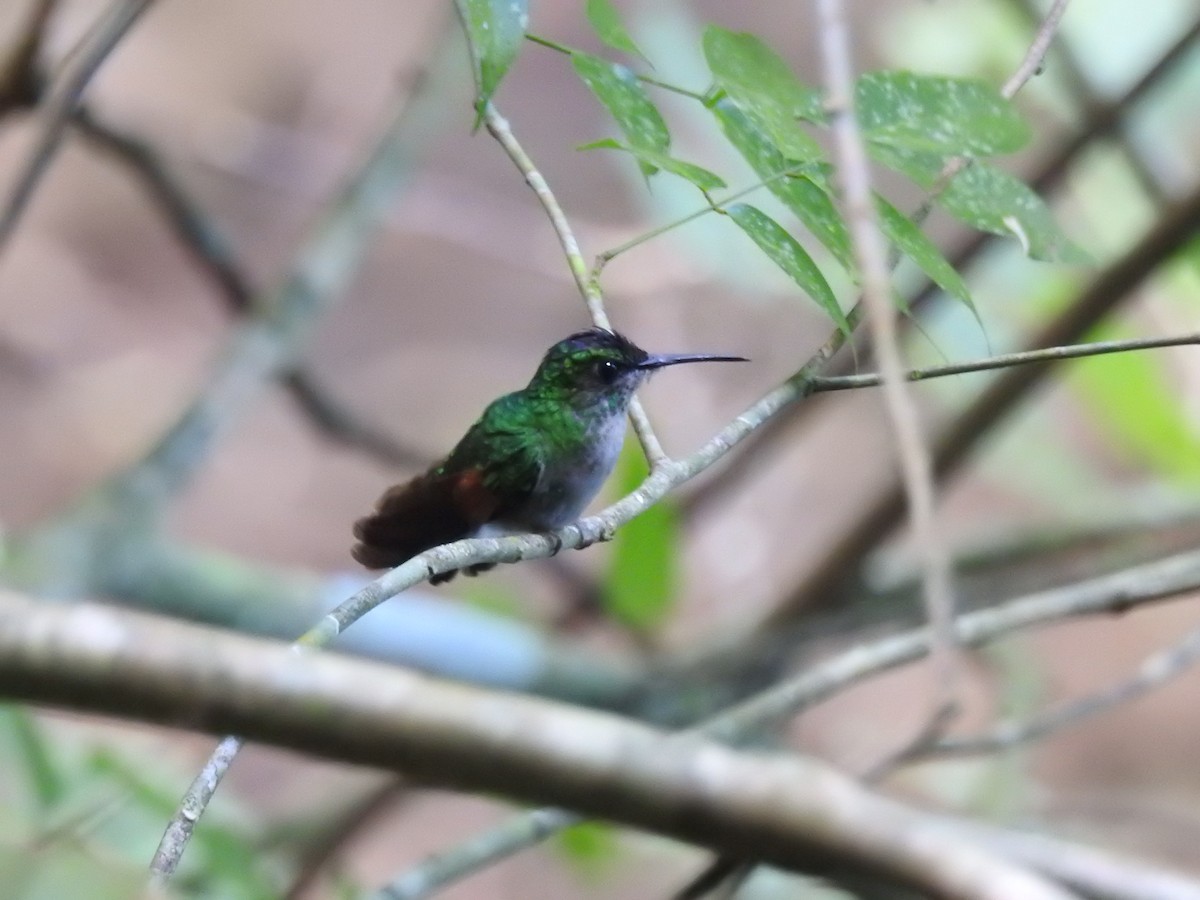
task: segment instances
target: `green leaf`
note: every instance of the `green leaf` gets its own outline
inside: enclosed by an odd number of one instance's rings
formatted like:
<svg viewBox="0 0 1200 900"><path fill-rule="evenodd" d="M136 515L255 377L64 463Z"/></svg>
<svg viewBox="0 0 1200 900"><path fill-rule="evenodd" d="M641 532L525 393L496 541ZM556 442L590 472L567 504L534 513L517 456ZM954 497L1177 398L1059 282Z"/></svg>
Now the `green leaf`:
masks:
<svg viewBox="0 0 1200 900"><path fill-rule="evenodd" d="M580 146L579 150L604 149L616 149L629 153L645 164L662 169L685 179L705 193L725 188L727 183L714 173L702 167L676 159L667 155L646 149L629 146L613 139L603 139Z"/></svg>
<svg viewBox="0 0 1200 900"><path fill-rule="evenodd" d="M867 142L867 149L870 156L877 163L902 174L924 188L929 189L937 182L940 173L951 158L927 151L921 151L879 142Z"/></svg>
<svg viewBox="0 0 1200 900"><path fill-rule="evenodd" d="M664 154L669 149L670 139L667 127L658 110L649 99L636 78L627 67L587 54L573 53L572 58L573 67L584 83L609 111L632 147ZM641 168L647 176L656 171L655 167L640 161Z"/></svg>
<svg viewBox="0 0 1200 900"><path fill-rule="evenodd" d="M854 273L856 269L850 235L830 195L825 172L820 164L799 162L786 158L772 142L766 133L731 100L726 98L714 105L713 112L727 138L763 180L771 179L782 172L796 171L796 175L773 179L767 187L833 255L848 272Z"/></svg>
<svg viewBox="0 0 1200 900"><path fill-rule="evenodd" d="M19 764L25 774L24 780L32 789L40 808L44 811L52 809L62 800L66 792L65 778L54 760L53 749L32 713L23 707L12 705L0 706L0 729L9 735ZM17 771L17 765L8 765L7 769L11 772Z"/></svg>
<svg viewBox="0 0 1200 900"><path fill-rule="evenodd" d="M678 511L669 499L656 504L617 531L603 588L605 609L618 621L638 631L647 632L660 624L670 608L677 587L679 524ZM644 479L648 469L635 442L627 442L617 466L617 483L622 494L633 491Z"/></svg>
<svg viewBox="0 0 1200 900"><path fill-rule="evenodd" d="M1029 257L1038 260L1088 266L1092 261L1088 254L1072 242L1056 223L1048 207L1034 191L1018 179L986 163L976 161L955 176L948 187L938 199L938 203L957 218L975 228L1004 236L1016 237Z"/></svg>
<svg viewBox="0 0 1200 900"><path fill-rule="evenodd" d="M919 227L884 198L877 194L875 200L881 227L885 235L901 252L915 263L930 279L947 293L963 302L978 317L972 298L964 280L946 259L933 241L929 239Z"/></svg>
<svg viewBox="0 0 1200 900"><path fill-rule="evenodd" d="M994 87L982 80L918 74L904 71L884 71L864 74L856 84L855 110L864 134L870 141L947 155L986 156L1015 152L1027 143L1031 136L1031 129L1012 105Z"/></svg>
<svg viewBox="0 0 1200 900"><path fill-rule="evenodd" d="M734 204L724 208L726 212L775 264L787 274L826 311L844 333L850 334L849 324L832 290L815 262L799 243L779 224L756 208L746 204Z"/></svg>
<svg viewBox="0 0 1200 900"><path fill-rule="evenodd" d="M640 57L648 63L649 61L634 42L625 27L618 12L609 0L587 0L586 15L593 29L602 42L616 50Z"/></svg>
<svg viewBox="0 0 1200 900"><path fill-rule="evenodd" d="M801 128L798 119L823 122L824 114L818 92L799 81L786 63L753 34L731 32L716 26L708 26L703 37L704 54L715 81L742 110L759 124L784 156L800 161L821 159L820 145Z"/></svg>
<svg viewBox="0 0 1200 900"><path fill-rule="evenodd" d="M1181 402L1178 374L1172 370L1172 360L1162 353L1137 352L1107 355L1079 361L1072 366L1071 380L1081 390L1086 403L1104 429L1123 450L1145 465L1181 484L1200 487L1200 432ZM1134 335L1114 328L1088 334L1087 340L1110 340L1128 338Z"/></svg>
<svg viewBox="0 0 1200 900"><path fill-rule="evenodd" d="M516 57L523 41L528 24L527 0L465 0L466 23L479 75L479 109L489 100Z"/></svg>
<svg viewBox="0 0 1200 900"><path fill-rule="evenodd" d="M936 202L959 220L979 230L1017 239L1029 257L1037 260L1077 265L1092 265L1092 258L1068 238L1055 221L1044 201L1023 182L986 162L975 160L956 175L945 190L936 198ZM934 187L949 158L926 152L872 143L870 147L872 157L879 163L902 173L927 190Z"/></svg>
<svg viewBox="0 0 1200 900"><path fill-rule="evenodd" d="M617 838L615 828L607 823L584 821L570 826L557 834L557 844L569 859L586 873L595 873L615 858L618 850Z"/></svg>

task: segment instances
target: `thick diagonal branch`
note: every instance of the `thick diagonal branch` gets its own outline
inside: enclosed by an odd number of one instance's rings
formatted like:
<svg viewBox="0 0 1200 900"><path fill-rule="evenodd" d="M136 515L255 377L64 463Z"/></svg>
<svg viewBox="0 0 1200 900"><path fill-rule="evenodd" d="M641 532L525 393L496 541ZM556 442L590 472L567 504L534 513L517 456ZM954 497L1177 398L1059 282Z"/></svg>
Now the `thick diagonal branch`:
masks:
<svg viewBox="0 0 1200 900"><path fill-rule="evenodd" d="M672 736L620 718L551 703L440 682L412 673L323 654L297 654L287 647L93 606L41 606L9 595L0 600L0 691L19 699L106 712L219 733L232 732L330 758L396 770L433 785L506 795L525 802L554 803L684 840L743 854L751 852L786 868L830 874L865 871L946 900L1064 900L1071 895L951 834L928 832L923 814L873 794L816 760L743 753L700 741Z"/></svg>

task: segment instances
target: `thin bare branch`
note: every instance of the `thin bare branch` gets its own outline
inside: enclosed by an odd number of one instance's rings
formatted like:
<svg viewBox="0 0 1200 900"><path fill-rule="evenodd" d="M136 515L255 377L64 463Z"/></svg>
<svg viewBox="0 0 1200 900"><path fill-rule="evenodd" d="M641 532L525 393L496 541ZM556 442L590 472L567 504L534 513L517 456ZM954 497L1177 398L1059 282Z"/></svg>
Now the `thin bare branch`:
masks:
<svg viewBox="0 0 1200 900"><path fill-rule="evenodd" d="M488 131L497 141L521 174L545 211L562 248L571 273L594 325L611 330L598 280L589 277L588 268L572 228L549 185L515 136L509 124L489 99L483 107L483 121ZM628 407L628 415L652 471L667 462L667 457L639 400L635 397ZM456 0L455 4L469 46L471 42L470 29L464 24L469 20L463 0ZM477 88L480 82L476 60L479 56L472 50L472 72Z"/></svg>
<svg viewBox="0 0 1200 900"><path fill-rule="evenodd" d="M1005 723L984 734L960 737L947 736L942 738L908 761L918 761L938 757L976 755L1000 752L1040 739L1141 697L1181 674L1200 661L1200 630L1193 630L1181 641L1148 657L1134 675L1100 692L1068 703L1023 722Z"/></svg>
<svg viewBox="0 0 1200 900"><path fill-rule="evenodd" d="M1010 101L1030 79L1041 70L1045 56L1057 32L1058 26L1070 0L1055 0L1037 29L1023 60L1002 87L1000 93ZM973 163L973 159L969 157L956 157L949 160L939 174L936 183L929 196L912 216L913 220L919 223L924 221L930 214L934 200L947 188L954 177Z"/></svg>
<svg viewBox="0 0 1200 900"><path fill-rule="evenodd" d="M282 385L312 426L325 437L347 447L369 455L378 461L401 468L422 469L434 462L429 455L396 439L389 433L359 415L340 399L332 395L326 386L319 381L310 369L297 367L283 376Z"/></svg>
<svg viewBox="0 0 1200 900"><path fill-rule="evenodd" d="M1156 174L1149 147L1142 141L1134 138L1124 122L1118 122L1112 134L1128 169L1148 199L1159 205L1169 196L1169 188ZM1102 106L1106 100L1104 94L1093 86L1087 72L1065 36L1057 42L1056 71L1075 104L1086 114ZM1042 17L1041 4L1033 0L1010 0L1011 5L1030 23L1039 23Z"/></svg>
<svg viewBox="0 0 1200 900"><path fill-rule="evenodd" d="M1001 94L1008 99L1012 99L1031 78L1041 70L1046 55L1053 41L1064 13L1070 0L1054 0L1038 28L1022 62L1001 88Z"/></svg>
<svg viewBox="0 0 1200 900"><path fill-rule="evenodd" d="M382 781L335 819L304 854L299 869L281 900L301 900L309 896L323 870L336 858L343 849L369 828L373 826L384 813L391 812L411 794L409 782L402 777L392 776Z"/></svg>
<svg viewBox="0 0 1200 900"><path fill-rule="evenodd" d="M68 125L89 82L109 55L141 15L149 8L154 0L114 0L93 29L85 36L67 64L63 73L43 99L40 112L41 126L36 144L17 176L16 182L0 214L0 253L2 253L30 199L61 145Z"/></svg>
<svg viewBox="0 0 1200 900"><path fill-rule="evenodd" d="M826 103L836 143L837 169L847 221L861 274L863 299L874 350L879 363L886 410L897 447L897 454L908 504L910 525L918 557L921 561L925 607L936 642L933 661L939 694L930 724L938 732L956 711L961 665L955 644L954 603L949 554L936 529L933 466L920 430L915 405L906 387L896 325L897 312L892 303L887 253L873 207L870 171L864 142L853 110L853 71L848 28L841 0L816 0L827 95Z"/></svg>
<svg viewBox="0 0 1200 900"><path fill-rule="evenodd" d="M44 44L45 33L58 4L58 0L35 0L18 38L8 48L7 55L0 60L0 114L36 104L41 90L38 57Z"/></svg>
<svg viewBox="0 0 1200 900"><path fill-rule="evenodd" d="M190 480L215 440L247 406L247 402L275 378L292 368L323 314L335 303L358 267L368 243L382 221L395 194L406 181L428 131L418 119L440 116L438 100L423 90L398 99L386 127L365 163L345 182L311 230L282 286L270 297L253 305L258 315L236 329L207 384L191 406L142 461L114 479L103 490L125 507L153 514Z"/></svg>
<svg viewBox="0 0 1200 900"><path fill-rule="evenodd" d="M1200 344L1200 332L1175 336L1094 342L1010 353L963 362L910 370L902 374L903 380L915 382L969 373L1008 368L1017 366L1141 350ZM813 378L812 393L854 389L877 386L883 381L881 373L864 373L856 375L832 376L817 376Z"/></svg>
<svg viewBox="0 0 1200 900"><path fill-rule="evenodd" d="M174 873L198 822L228 769L244 743L240 737L226 736L220 742L183 797L178 811L169 823L151 861L149 885L153 888L163 888Z"/></svg>
<svg viewBox="0 0 1200 900"><path fill-rule="evenodd" d="M1111 850L1090 847L1049 835L1000 827L991 824L948 817L944 820L947 831L975 839L991 849L1042 873L1083 896L1095 900L1200 900L1200 882L1159 865L1126 858Z"/></svg>

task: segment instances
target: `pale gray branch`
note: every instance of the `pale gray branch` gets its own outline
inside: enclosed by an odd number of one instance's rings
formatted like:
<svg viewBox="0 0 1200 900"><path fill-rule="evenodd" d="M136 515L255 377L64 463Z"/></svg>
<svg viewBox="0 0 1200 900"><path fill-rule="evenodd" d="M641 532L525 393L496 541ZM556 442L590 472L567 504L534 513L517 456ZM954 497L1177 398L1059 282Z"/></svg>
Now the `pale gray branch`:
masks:
<svg viewBox="0 0 1200 900"><path fill-rule="evenodd" d="M1135 674L1102 691L1062 705L1023 722L1006 722L980 735L943 737L916 756L917 760L932 757L974 755L999 752L1041 739L1072 726L1085 719L1100 715L1149 693L1193 666L1200 660L1200 630L1193 630L1182 640L1153 654L1144 661Z"/></svg>
<svg viewBox="0 0 1200 900"><path fill-rule="evenodd" d="M931 456L921 432L915 405L906 385L891 291L885 243L874 212L870 170L864 141L853 108L853 70L848 29L841 0L817 0L822 56L837 157L837 174L842 190L845 213L861 274L862 295L875 353L879 363L883 395L907 498L913 540L921 565L925 608L935 639L934 664L940 695L929 728L939 730L957 707L957 686L961 665L955 644L954 603L949 552L936 527L935 489Z"/></svg>
<svg viewBox="0 0 1200 900"><path fill-rule="evenodd" d="M567 807L675 838L740 854L752 853L784 868L812 872L864 871L946 900L1063 900L1071 895L951 834L931 832L925 815L872 793L817 760L740 752L698 739L673 736L617 717L538 700L436 681L418 674L324 654L299 653L288 647L100 607L42 605L11 595L0 595L0 690L16 699L67 706L220 733L233 733L333 759L394 770L429 784Z"/></svg>
<svg viewBox="0 0 1200 900"><path fill-rule="evenodd" d="M1056 34L1062 18L1065 13L1069 0L1055 0L1043 19L1021 63L1001 88L1001 94L1008 99L1012 99L1031 78L1040 71L1045 57Z"/></svg>

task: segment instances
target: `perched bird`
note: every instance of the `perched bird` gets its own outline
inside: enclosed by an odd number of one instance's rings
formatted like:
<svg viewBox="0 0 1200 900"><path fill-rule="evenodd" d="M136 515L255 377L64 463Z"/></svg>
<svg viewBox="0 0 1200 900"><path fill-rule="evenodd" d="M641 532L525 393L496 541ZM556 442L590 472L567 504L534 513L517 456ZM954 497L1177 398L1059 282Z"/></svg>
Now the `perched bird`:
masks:
<svg viewBox="0 0 1200 900"><path fill-rule="evenodd" d="M615 466L625 433L627 409L637 388L657 369L683 363L710 361L746 361L742 357L701 354L651 355L621 335L598 327L573 334L549 348L528 386L495 400L444 460L425 473L385 491L373 513L355 522L353 557L368 568L391 568L430 548L462 538L519 531L551 531L576 520ZM494 564L468 566L468 575L491 568ZM454 571L432 577L432 584L452 579Z"/></svg>

